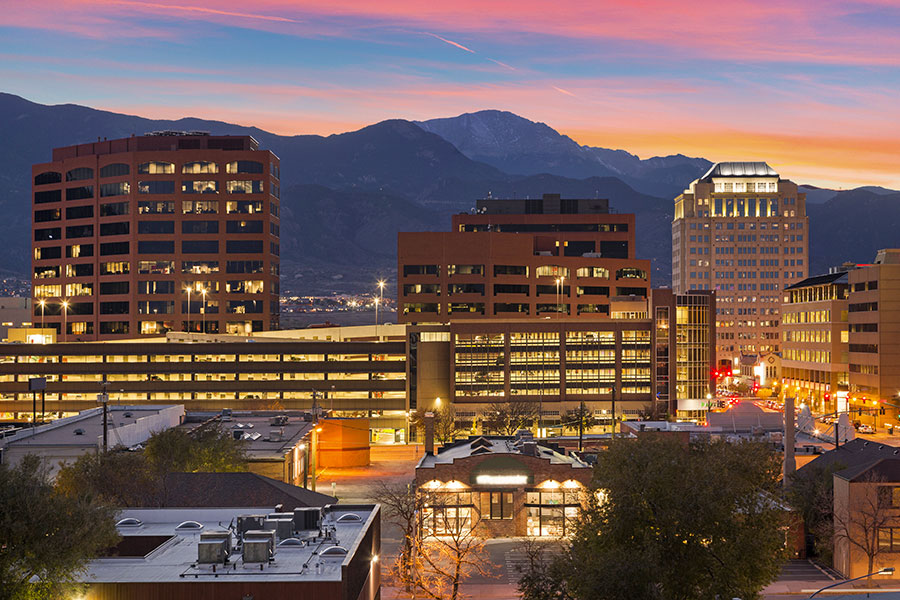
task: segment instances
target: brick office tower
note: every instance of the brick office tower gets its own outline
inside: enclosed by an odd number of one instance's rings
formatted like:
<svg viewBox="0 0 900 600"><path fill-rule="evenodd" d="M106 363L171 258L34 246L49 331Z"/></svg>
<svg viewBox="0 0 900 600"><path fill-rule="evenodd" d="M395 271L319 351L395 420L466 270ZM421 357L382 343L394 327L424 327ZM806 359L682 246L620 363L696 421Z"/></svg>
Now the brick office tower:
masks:
<svg viewBox="0 0 900 600"><path fill-rule="evenodd" d="M485 199L478 201L475 213L453 215L451 232L400 233L398 247L398 318L400 322L443 322L473 318L540 319L561 317L591 319L617 317L616 303L610 298L635 296L643 302L648 297L650 261L635 259L635 215L610 213L606 199L562 199L557 194L545 194L542 199L516 200Z"/></svg>
<svg viewBox="0 0 900 600"><path fill-rule="evenodd" d="M675 216L672 228L673 260L673 289L676 294L684 294L691 290L715 290L717 306L717 356L719 361L732 360L743 354L778 352L780 348L779 332L780 310L784 288L808 276L808 220L805 209L806 197L793 182L783 179L764 162L725 162L716 164L702 177L692 182L687 190L675 199Z"/></svg>
<svg viewBox="0 0 900 600"><path fill-rule="evenodd" d="M279 327L279 159L250 136L213 136L203 133L158 132L147 135L53 149L53 162L33 165L33 292L35 321L57 329L60 341L111 339L185 331L240 334Z"/></svg>

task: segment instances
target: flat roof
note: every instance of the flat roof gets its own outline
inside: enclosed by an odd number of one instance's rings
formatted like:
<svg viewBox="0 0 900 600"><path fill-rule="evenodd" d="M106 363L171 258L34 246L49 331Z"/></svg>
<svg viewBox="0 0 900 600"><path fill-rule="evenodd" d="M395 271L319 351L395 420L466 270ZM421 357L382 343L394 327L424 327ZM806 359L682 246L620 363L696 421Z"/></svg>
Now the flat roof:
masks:
<svg viewBox="0 0 900 600"><path fill-rule="evenodd" d="M64 446L73 447L97 447L98 441L102 440L103 430L102 406L83 411L73 416L55 420L47 424L32 428L28 427L3 441L5 446L26 447ZM144 441L155 431L177 425L184 413L184 407L180 405L151 405L129 406L109 405L108 410L108 442L110 447L121 445L130 446ZM82 434L76 434L76 430L82 430Z"/></svg>
<svg viewBox="0 0 900 600"><path fill-rule="evenodd" d="M311 431L313 423L304 419L305 413L300 411L232 411L232 421L218 421L225 431L239 431L243 433L249 458L259 460L270 457L274 460L281 460L283 456L301 442ZM217 413L188 413L186 421L180 428L191 430L201 426L202 421L195 420L199 414L212 418ZM272 419L281 416L288 418L285 424L273 425ZM279 434L273 438L273 432Z"/></svg>
<svg viewBox="0 0 900 600"><path fill-rule="evenodd" d="M240 554L234 551L227 565L217 564L215 574L211 565L197 564L200 533L225 530L240 515L265 515L273 511L271 507L221 508L175 508L125 509L119 514L118 519L135 518L143 523L137 527L117 527L122 536L159 536L167 539L142 557L105 557L89 562L83 581L87 583L144 583L213 581L224 583L239 581L312 581L341 582L343 565L348 565L357 551L366 532L377 515L379 507L374 505L326 506L323 524L335 527L335 538L324 542L321 538L307 546L276 547L275 558L260 570L260 563L244 564ZM338 545L348 550L346 555L333 558L322 557L321 553L326 547ZM199 530L175 530L184 521L195 521L204 526ZM349 512L358 515L361 520L345 522L336 520ZM298 539L311 539L318 531L296 533Z"/></svg>
<svg viewBox="0 0 900 600"><path fill-rule="evenodd" d="M523 453L521 444L513 437L499 436L477 436L465 440L461 440L439 448L435 454L427 454L423 456L416 468L427 468L442 464L451 464L456 460L481 455L507 455L530 456ZM547 460L552 464L567 465L577 468L591 468L588 464L573 456L567 456L550 447L536 443L536 453L533 457Z"/></svg>

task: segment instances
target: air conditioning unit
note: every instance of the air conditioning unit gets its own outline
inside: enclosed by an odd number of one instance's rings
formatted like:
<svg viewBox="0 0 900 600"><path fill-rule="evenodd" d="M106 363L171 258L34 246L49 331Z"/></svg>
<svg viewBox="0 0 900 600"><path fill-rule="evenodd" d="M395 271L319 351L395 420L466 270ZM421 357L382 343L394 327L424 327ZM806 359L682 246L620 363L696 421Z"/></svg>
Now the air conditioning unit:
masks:
<svg viewBox="0 0 900 600"><path fill-rule="evenodd" d="M274 531L279 540L293 536L293 514L289 518L267 518L263 526L264 530Z"/></svg>
<svg viewBox="0 0 900 600"><path fill-rule="evenodd" d="M241 515L237 517L237 534L242 537L245 532L252 530L258 530L262 529L265 519L265 515Z"/></svg>
<svg viewBox="0 0 900 600"><path fill-rule="evenodd" d="M200 543L214 541L223 541L225 544L225 552L226 556L230 556L232 551L232 536L230 531L220 530L218 531L208 531L200 534Z"/></svg>
<svg viewBox="0 0 900 600"><path fill-rule="evenodd" d="M264 530L253 530L245 532L243 537L244 545L248 542L265 541L269 547L272 555L274 555L276 542L276 532L273 530L268 531Z"/></svg>
<svg viewBox="0 0 900 600"><path fill-rule="evenodd" d="M299 507L294 509L293 514L294 529L297 531L310 531L319 529L321 520L321 509L318 507Z"/></svg>
<svg viewBox="0 0 900 600"><path fill-rule="evenodd" d="M269 441L276 442L284 441L283 431L279 429L273 429L269 431L269 438L268 436Z"/></svg>
<svg viewBox="0 0 900 600"><path fill-rule="evenodd" d="M267 563L273 555L267 540L244 541L242 559L244 563Z"/></svg>
<svg viewBox="0 0 900 600"><path fill-rule="evenodd" d="M225 540L219 539L219 540L201 541L198 545L198 563L203 564L213 564L224 563L227 556Z"/></svg>

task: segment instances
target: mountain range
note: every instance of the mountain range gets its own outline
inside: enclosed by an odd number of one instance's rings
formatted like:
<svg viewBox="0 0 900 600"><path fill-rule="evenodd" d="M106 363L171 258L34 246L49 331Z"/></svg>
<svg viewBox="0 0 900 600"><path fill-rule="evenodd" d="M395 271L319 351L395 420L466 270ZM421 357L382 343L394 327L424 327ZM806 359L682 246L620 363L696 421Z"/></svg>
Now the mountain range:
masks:
<svg viewBox="0 0 900 600"><path fill-rule="evenodd" d="M15 95L0 92L0 207L5 217L0 223L0 235L8 241L0 249L0 270L28 277L30 246L30 165L50 160L52 148L103 138L118 138L158 130L201 130L216 134L251 135L282 159L282 292L303 294L366 291L377 276L391 276L396 268L396 235L398 231L448 230L451 213L470 210L478 197L537 197L550 191L568 197L606 197L615 211L636 213L638 257L652 259L654 285L667 285L670 280L672 199L713 164L709 160L678 155L642 159L623 150L583 146L548 126L508 112L489 110L421 122L388 120L351 132L327 136L309 135L281 136L256 128L203 119L154 120L68 104L51 106L34 103ZM900 214L900 192L872 187L843 191L807 187L811 225L811 273L845 261L869 262L878 248L897 244L896 227ZM850 222L847 213L860 216Z"/></svg>

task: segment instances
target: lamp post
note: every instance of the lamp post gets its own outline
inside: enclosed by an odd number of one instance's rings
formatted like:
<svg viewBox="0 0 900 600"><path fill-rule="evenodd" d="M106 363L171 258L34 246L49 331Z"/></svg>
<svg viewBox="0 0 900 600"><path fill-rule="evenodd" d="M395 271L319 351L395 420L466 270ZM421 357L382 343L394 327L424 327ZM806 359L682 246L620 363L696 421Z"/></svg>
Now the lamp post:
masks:
<svg viewBox="0 0 900 600"><path fill-rule="evenodd" d="M376 341L378 341L378 322L379 324L378 315L378 311L380 299L376 297L373 301L375 305L375 329Z"/></svg>
<svg viewBox="0 0 900 600"><path fill-rule="evenodd" d="M806 600L810 600L823 591L847 583L860 580L875 575L889 575L894 573L895 569L894 567L886 567L858 577L840 581L824 587L816 591L811 595Z"/></svg>
<svg viewBox="0 0 900 600"><path fill-rule="evenodd" d="M205 319L205 314L207 289L201 286L200 290L202 297L202 305L201 309L202 319L202 333L206 334Z"/></svg>
<svg viewBox="0 0 900 600"><path fill-rule="evenodd" d="M191 293L191 286L189 285L184 288L187 294L187 332L190 333L191 331L191 299L190 301Z"/></svg>
<svg viewBox="0 0 900 600"><path fill-rule="evenodd" d="M63 341L66 341L67 333L67 310L69 303L67 300L63 300L61 305L63 310L63 327L62 331L63 335Z"/></svg>

